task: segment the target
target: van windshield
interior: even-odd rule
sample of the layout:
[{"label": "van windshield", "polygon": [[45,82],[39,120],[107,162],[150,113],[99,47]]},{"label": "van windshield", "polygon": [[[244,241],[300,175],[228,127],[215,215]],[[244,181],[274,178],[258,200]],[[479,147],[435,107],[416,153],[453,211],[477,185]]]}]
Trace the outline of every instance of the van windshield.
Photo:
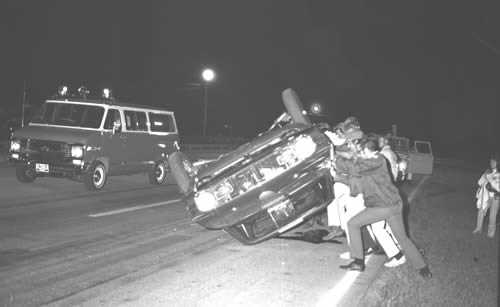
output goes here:
[{"label": "van windshield", "polygon": [[89,128],[99,128],[101,123],[104,112],[104,108],[99,106],[68,103],[58,103],[48,102],[43,105],[33,117],[31,123],[76,127]]}]

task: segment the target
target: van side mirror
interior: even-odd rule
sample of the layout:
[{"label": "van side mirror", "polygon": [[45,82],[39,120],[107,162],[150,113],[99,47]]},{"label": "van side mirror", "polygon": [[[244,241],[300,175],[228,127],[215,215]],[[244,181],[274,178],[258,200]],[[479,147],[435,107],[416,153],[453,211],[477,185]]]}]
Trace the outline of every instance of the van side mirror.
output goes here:
[{"label": "van side mirror", "polygon": [[121,132],[121,121],[118,119],[113,122],[113,134]]}]

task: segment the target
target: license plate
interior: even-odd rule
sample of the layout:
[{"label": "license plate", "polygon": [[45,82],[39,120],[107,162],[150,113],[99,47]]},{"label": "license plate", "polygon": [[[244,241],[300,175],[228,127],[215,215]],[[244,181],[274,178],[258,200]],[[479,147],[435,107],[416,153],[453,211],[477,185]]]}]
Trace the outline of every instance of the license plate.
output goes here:
[{"label": "license plate", "polygon": [[49,171],[49,165],[47,164],[36,163],[35,166],[36,173],[37,172],[44,173],[48,173]]},{"label": "license plate", "polygon": [[276,222],[280,222],[285,221],[294,216],[295,212],[295,210],[293,206],[290,202],[285,202],[273,207],[268,209],[268,213],[274,218]]}]

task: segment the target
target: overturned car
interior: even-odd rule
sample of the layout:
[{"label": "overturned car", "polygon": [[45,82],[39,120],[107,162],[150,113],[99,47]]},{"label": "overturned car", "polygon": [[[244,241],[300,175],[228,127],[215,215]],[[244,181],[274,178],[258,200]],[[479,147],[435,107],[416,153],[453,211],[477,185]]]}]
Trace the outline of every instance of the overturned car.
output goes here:
[{"label": "overturned car", "polygon": [[188,209],[193,221],[209,229],[222,229],[244,244],[254,244],[278,235],[302,223],[321,211],[333,200],[333,179],[330,172],[333,149],[328,137],[323,133],[329,126],[325,124],[313,124],[305,113],[297,95],[291,88],[282,92],[286,112],[280,116],[266,132],[262,133],[253,140],[222,156],[218,159],[199,168],[194,166],[181,151],[169,156],[169,165],[180,190],[184,193]]}]

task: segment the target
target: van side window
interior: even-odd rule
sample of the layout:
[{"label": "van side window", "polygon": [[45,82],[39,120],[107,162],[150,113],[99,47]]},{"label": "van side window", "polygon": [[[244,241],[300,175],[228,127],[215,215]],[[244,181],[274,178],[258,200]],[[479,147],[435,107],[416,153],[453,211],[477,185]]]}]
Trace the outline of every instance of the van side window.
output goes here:
[{"label": "van side window", "polygon": [[149,117],[151,124],[151,131],[154,132],[176,132],[176,130],[173,117],[169,114],[154,113],[150,112],[149,113]]},{"label": "van side window", "polygon": [[113,123],[117,120],[121,122],[119,111],[115,109],[109,109],[108,111],[104,125],[104,129],[109,129],[109,130],[113,129]]},{"label": "van side window", "polygon": [[146,116],[145,112],[137,111],[125,111],[124,113],[125,117],[126,125],[127,130],[132,131],[147,131],[147,125]]}]

